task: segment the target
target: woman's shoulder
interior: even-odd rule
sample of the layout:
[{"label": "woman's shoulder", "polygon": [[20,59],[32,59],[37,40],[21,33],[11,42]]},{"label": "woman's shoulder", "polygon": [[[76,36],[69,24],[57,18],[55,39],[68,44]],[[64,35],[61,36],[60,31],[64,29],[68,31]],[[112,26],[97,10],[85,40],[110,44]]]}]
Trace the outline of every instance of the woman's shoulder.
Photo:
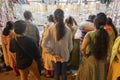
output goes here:
[{"label": "woman's shoulder", "polygon": [[94,30],[92,31],[86,32],[89,34],[93,34],[97,32]]},{"label": "woman's shoulder", "polygon": [[96,34],[96,31],[94,30],[92,31],[87,32],[86,36],[91,38],[92,37]]},{"label": "woman's shoulder", "polygon": [[46,29],[49,31],[55,31],[56,29],[55,25],[52,25]]}]

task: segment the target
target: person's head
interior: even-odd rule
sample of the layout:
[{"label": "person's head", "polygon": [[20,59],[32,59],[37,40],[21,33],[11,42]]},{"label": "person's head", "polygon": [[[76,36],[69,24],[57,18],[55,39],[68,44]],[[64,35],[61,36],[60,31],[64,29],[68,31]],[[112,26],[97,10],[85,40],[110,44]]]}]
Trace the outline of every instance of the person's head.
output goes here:
[{"label": "person's head", "polygon": [[32,16],[32,13],[29,11],[25,11],[24,14],[24,18],[27,20],[31,20]]},{"label": "person's head", "polygon": [[104,13],[100,13],[96,15],[98,16],[95,18],[95,20],[94,24],[97,30],[96,29],[96,33],[94,46],[93,50],[94,48],[93,53],[93,54],[97,60],[99,60],[106,59],[107,55],[108,48],[109,36],[107,32],[104,28],[106,24],[107,18],[105,14]]},{"label": "person's head", "polygon": [[62,39],[64,37],[65,33],[65,29],[64,18],[64,14],[63,10],[59,9],[56,9],[54,13],[54,18],[56,26],[56,30],[57,34],[56,36],[58,41]]},{"label": "person's head", "polygon": [[60,23],[58,22],[63,22],[64,18],[64,13],[62,9],[56,9],[54,13],[54,16],[55,22]]},{"label": "person's head", "polygon": [[65,20],[65,22],[69,28],[69,26],[72,27],[73,25],[73,18],[70,16]]},{"label": "person's head", "polygon": [[10,21],[9,20],[6,24],[6,26],[3,31],[3,35],[7,36],[7,34],[8,36],[10,32],[13,28],[13,26],[14,22]]},{"label": "person's head", "polygon": [[109,16],[107,19],[107,22],[106,22],[108,25],[113,23],[111,18]]},{"label": "person's head", "polygon": [[96,28],[97,29],[101,29],[103,25],[103,27],[106,25],[107,19],[106,15],[103,13],[98,13],[95,19],[94,24]]},{"label": "person's head", "polygon": [[75,19],[71,16],[69,16],[65,21],[65,23],[69,26],[71,26],[76,25],[77,27],[77,23]]},{"label": "person's head", "polygon": [[15,33],[20,35],[24,34],[25,30],[26,30],[27,24],[26,25],[25,21],[21,20],[19,20],[15,22],[14,25],[14,31]]},{"label": "person's head", "polygon": [[6,24],[6,28],[10,30],[14,29],[13,28],[13,26],[14,22],[12,21],[8,21]]},{"label": "person's head", "polygon": [[53,15],[49,15],[48,18],[49,23],[50,22],[54,22],[54,20]]},{"label": "person's head", "polygon": [[89,15],[88,20],[86,21],[94,22],[94,18],[95,20],[96,15]]},{"label": "person's head", "polygon": [[111,26],[115,34],[115,38],[117,38],[118,34],[117,29],[116,29],[114,24],[113,23],[111,18],[109,16],[107,19],[107,25],[110,25],[110,28]]}]

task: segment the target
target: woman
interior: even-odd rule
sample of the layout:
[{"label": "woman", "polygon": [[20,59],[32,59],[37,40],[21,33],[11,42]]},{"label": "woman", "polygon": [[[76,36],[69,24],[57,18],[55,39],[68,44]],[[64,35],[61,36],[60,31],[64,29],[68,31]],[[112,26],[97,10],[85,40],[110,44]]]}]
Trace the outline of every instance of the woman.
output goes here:
[{"label": "woman", "polygon": [[19,73],[17,69],[16,68],[15,58],[12,53],[9,49],[10,41],[13,37],[14,39],[15,34],[14,36],[13,27],[13,22],[12,21],[8,21],[5,28],[4,29],[2,35],[2,46],[4,58],[6,66],[9,66],[14,69],[13,70],[17,76],[18,74],[19,76]]},{"label": "woman", "polygon": [[80,48],[79,45],[79,39],[75,39],[75,37],[74,36],[77,29],[77,24],[74,18],[70,16],[65,20],[65,22],[67,27],[71,30],[72,34],[73,44],[73,49],[71,53],[70,54],[70,60],[69,64],[70,68],[74,69],[78,69],[79,65],[80,62],[78,61],[80,60],[79,55],[80,50],[78,49]]},{"label": "woman", "polygon": [[[80,40],[80,47],[82,45],[83,41],[84,38],[87,32],[95,30],[94,23],[93,23],[96,16],[97,15],[89,15],[88,19],[80,23],[80,24],[76,32],[76,35],[78,35]],[[82,63],[82,54],[80,50],[80,63]]]},{"label": "woman", "polygon": [[113,23],[112,19],[108,17],[107,20],[107,25],[111,27],[113,31],[114,35],[114,38],[113,38],[115,42],[116,37],[117,39],[118,34],[117,30],[114,24]]},{"label": "woman", "polygon": [[[106,24],[107,18],[105,14],[103,13],[99,13],[95,19],[94,26],[95,24],[96,30],[88,32],[85,37],[83,41],[82,47],[81,49],[83,56],[85,59],[83,63],[80,65],[77,77],[76,76],[76,80],[105,80],[107,79],[106,75],[107,77],[107,58],[108,48],[109,40],[109,36],[107,32],[104,28]],[[84,44],[87,45],[85,44],[89,44],[88,43],[92,45],[91,48],[91,53],[89,57],[87,58],[84,57],[88,57],[87,56],[85,52],[85,48]]]},{"label": "woman", "polygon": [[37,45],[37,44],[34,39],[28,36],[27,36],[24,34],[27,26],[26,22],[22,20],[18,20],[20,21],[16,21],[14,24],[14,31],[16,35],[15,38],[11,39],[10,42],[10,50],[15,56],[16,54],[16,67],[19,69],[21,80],[28,80],[28,75],[31,71],[33,75],[33,76],[35,79],[36,80],[41,80],[40,77],[39,71],[38,68],[39,68],[37,60],[38,62],[38,59],[40,63],[40,54],[39,49]]},{"label": "woman", "polygon": [[[54,76],[55,80],[60,80],[60,75],[62,72],[62,80],[67,80],[67,63],[69,59],[70,53],[72,49],[73,45],[72,44],[72,35],[70,30],[66,27],[65,26],[64,21],[63,23],[64,17],[64,13],[61,9],[57,9],[56,11],[55,9],[54,15],[54,19],[55,23],[54,27],[49,27],[47,31],[45,38],[44,36],[43,44],[42,44],[44,48],[44,51],[47,53],[49,53],[54,56],[56,60],[54,60],[54,72],[55,72]],[[49,41],[51,45],[49,46],[48,47]]]},{"label": "woman", "polygon": [[114,42],[118,35],[117,29],[115,27],[113,23],[111,18],[107,18],[107,23],[105,27],[109,35],[110,38],[109,45],[110,43],[108,53],[108,58],[107,58],[109,62],[111,55],[112,49]]},{"label": "woman", "polygon": [[[83,40],[83,41],[81,46],[81,52],[83,56],[87,56],[87,57],[91,55],[94,48],[93,49],[94,41],[96,41],[94,39],[96,35],[96,32],[97,32],[97,28],[94,31],[91,31],[86,34]],[[105,22],[104,24],[104,26],[102,25],[102,26],[100,25],[102,29],[102,26],[103,26],[104,28],[107,27],[105,26],[106,24],[105,23],[107,22],[107,18],[103,18],[104,16],[106,16],[104,13],[99,13],[99,14],[97,14],[97,16],[103,16],[103,17],[100,18],[103,18]],[[94,25],[96,25],[94,21]],[[99,25],[97,24],[97,26]],[[95,27],[97,27],[95,26]],[[102,22],[102,21],[101,21]],[[103,23],[102,23],[103,24]]]},{"label": "woman", "polygon": [[[120,53],[119,55],[120,51],[120,37],[118,37],[115,41],[114,46],[113,44],[112,52],[110,60],[110,64],[108,74],[108,79],[107,80],[119,80],[120,74]],[[117,78],[118,78],[119,79],[117,79]]]},{"label": "woman", "polygon": [[[54,60],[54,57],[48,53],[45,53],[44,51],[44,47],[42,47],[42,56],[44,65],[45,73],[46,77],[53,77],[54,76],[53,65],[52,60]],[[48,22],[49,21],[47,25],[44,30],[43,37],[44,40],[45,35],[46,37],[46,32],[48,28],[53,26],[54,24],[53,14],[52,16],[51,14],[48,18]],[[43,43],[43,39],[42,41]],[[50,46],[50,43],[49,44]]]},{"label": "woman", "polygon": [[76,20],[71,16],[69,16],[65,21],[66,25],[71,31],[73,35],[73,37],[75,33],[78,25],[77,24]]}]

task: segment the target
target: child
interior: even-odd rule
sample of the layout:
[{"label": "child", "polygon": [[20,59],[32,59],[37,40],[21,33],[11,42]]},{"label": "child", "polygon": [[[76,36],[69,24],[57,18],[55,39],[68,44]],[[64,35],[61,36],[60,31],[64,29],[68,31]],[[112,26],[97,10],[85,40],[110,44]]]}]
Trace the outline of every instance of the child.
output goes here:
[{"label": "child", "polygon": [[11,39],[10,44],[10,51],[17,54],[13,54],[16,56],[16,65],[19,70],[20,74],[21,80],[28,80],[27,78],[30,71],[31,71],[36,79],[36,80],[40,80],[40,77],[37,65],[39,65],[35,63],[39,60],[40,60],[40,55],[39,50],[37,46],[37,43],[35,43],[34,39],[33,39],[30,37],[24,35],[24,33],[26,29],[27,25],[26,24],[23,20],[18,20],[20,21],[16,21],[14,24],[14,31],[16,35],[17,36],[13,39]]}]

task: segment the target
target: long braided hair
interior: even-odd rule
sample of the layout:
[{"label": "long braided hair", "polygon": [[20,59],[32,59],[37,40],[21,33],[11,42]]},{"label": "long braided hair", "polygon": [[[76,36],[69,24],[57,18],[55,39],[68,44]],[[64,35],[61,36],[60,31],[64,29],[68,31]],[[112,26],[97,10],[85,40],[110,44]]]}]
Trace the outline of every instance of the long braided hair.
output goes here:
[{"label": "long braided hair", "polygon": [[107,18],[105,14],[104,13],[100,13],[96,15],[98,16],[95,18],[95,20],[94,24],[97,30],[97,31],[95,38],[95,42],[93,50],[94,48],[93,53],[93,54],[97,60],[99,60],[106,59],[108,50],[109,36],[107,32],[104,28],[104,27],[106,24]]}]

